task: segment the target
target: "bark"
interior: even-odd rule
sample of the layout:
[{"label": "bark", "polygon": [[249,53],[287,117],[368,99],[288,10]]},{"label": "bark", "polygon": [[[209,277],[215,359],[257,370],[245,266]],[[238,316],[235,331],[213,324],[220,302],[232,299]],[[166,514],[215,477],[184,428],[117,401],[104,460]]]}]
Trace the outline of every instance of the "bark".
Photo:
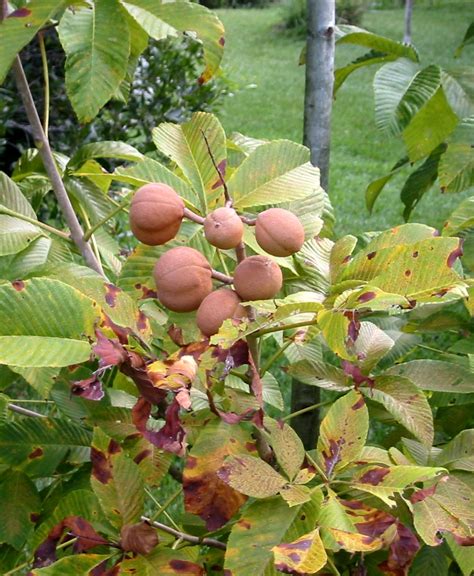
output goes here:
[{"label": "bark", "polygon": [[[310,148],[312,164],[319,167],[321,175],[321,185],[327,192],[329,177],[330,137],[334,76],[335,30],[335,0],[308,0],[308,15],[304,127],[304,144]],[[319,410],[313,410],[296,416],[292,421],[292,425],[302,440],[307,450],[315,448],[319,427]],[[296,412],[320,402],[320,389],[293,381],[291,413]]]},{"label": "bark", "polygon": [[330,137],[331,118],[334,78],[335,29],[335,0],[308,0],[308,22],[306,68],[305,109],[304,120],[304,144],[310,148],[312,164],[319,167],[321,172],[321,184],[327,191],[329,172]]},{"label": "bark", "polygon": [[411,32],[412,22],[413,0],[405,0],[405,27],[404,38],[403,42],[407,44],[411,44],[412,40]]}]

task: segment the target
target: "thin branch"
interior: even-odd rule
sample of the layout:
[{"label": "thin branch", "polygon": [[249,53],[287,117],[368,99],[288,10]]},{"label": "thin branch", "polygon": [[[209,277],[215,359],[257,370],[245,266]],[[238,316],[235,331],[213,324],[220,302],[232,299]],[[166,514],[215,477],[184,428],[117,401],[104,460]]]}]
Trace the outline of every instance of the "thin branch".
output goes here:
[{"label": "thin branch", "polygon": [[255,226],[256,224],[256,218],[249,218],[242,215],[239,215],[239,216],[243,223],[249,226]]},{"label": "thin branch", "polygon": [[233,277],[229,276],[226,275],[216,270],[212,269],[212,277],[217,280],[226,284],[232,284],[233,282]]},{"label": "thin branch", "polygon": [[84,241],[88,241],[95,232],[117,214],[121,211],[125,209],[130,202],[130,197],[135,192],[131,192],[127,194],[115,208],[92,226],[86,230],[83,237]]},{"label": "thin branch", "polygon": [[293,340],[289,339],[283,345],[279,347],[273,355],[268,358],[260,370],[260,376],[263,377],[264,375],[272,365],[285,351],[293,342]]},{"label": "thin branch", "polygon": [[[183,487],[180,485],[178,489],[174,493],[170,495],[166,501],[161,505],[158,504],[158,508],[154,513],[150,521],[153,521],[159,517],[176,499],[182,493]],[[154,498],[149,494],[152,498],[154,501]]]},{"label": "thin branch", "polygon": [[30,417],[34,417],[47,418],[47,416],[43,414],[18,406],[14,404],[9,403],[7,406],[9,410],[10,410],[19,414]]},{"label": "thin branch", "polygon": [[44,92],[44,105],[43,128],[46,138],[49,138],[48,134],[49,132],[49,116],[50,98],[50,94],[49,73],[47,56],[44,38],[44,33],[40,31],[38,35],[39,44],[43,70]]},{"label": "thin branch", "polygon": [[263,329],[259,330],[254,333],[255,336],[259,337],[266,334],[285,330],[290,329],[309,326],[317,324],[317,319],[310,320],[294,323],[284,324]]},{"label": "thin branch", "polygon": [[292,413],[282,418],[283,421],[286,421],[298,416],[314,410],[318,408],[326,405],[331,404],[335,401],[333,400],[329,400],[308,406],[302,409]]},{"label": "thin branch", "polygon": [[235,251],[238,263],[242,262],[246,257],[246,254],[245,245],[242,241],[235,249]]},{"label": "thin branch", "polygon": [[196,214],[189,209],[188,208],[184,208],[184,216],[192,221],[193,221],[199,224],[204,224],[205,218],[197,214]]},{"label": "thin branch", "polygon": [[97,259],[88,243],[83,240],[84,233],[70,200],[55,162],[50,145],[42,126],[20,58],[17,56],[13,65],[13,72],[18,91],[22,100],[32,131],[36,145],[47,173],[51,181],[54,192],[71,234],[72,239],[78,248],[88,266],[105,277],[101,264]]},{"label": "thin branch", "polygon": [[218,540],[211,538],[206,537],[202,538],[185,533],[170,527],[166,525],[159,522],[153,521],[146,517],[142,515],[141,520],[156,528],[174,536],[184,541],[199,545],[203,545],[217,548],[222,550],[226,550],[226,544]]},{"label": "thin branch", "polygon": [[216,162],[208,141],[204,131],[201,130],[202,135],[206,144],[207,149],[212,162],[214,167],[217,172],[220,181],[223,187],[226,204],[226,206],[231,207],[233,203],[232,199],[230,195],[223,175],[219,167]]},{"label": "thin branch", "polygon": [[3,206],[0,206],[0,213],[8,215],[14,217],[30,223],[49,232],[58,236],[67,241],[72,242],[72,241],[68,233],[64,232],[35,219],[19,213],[9,209]]}]

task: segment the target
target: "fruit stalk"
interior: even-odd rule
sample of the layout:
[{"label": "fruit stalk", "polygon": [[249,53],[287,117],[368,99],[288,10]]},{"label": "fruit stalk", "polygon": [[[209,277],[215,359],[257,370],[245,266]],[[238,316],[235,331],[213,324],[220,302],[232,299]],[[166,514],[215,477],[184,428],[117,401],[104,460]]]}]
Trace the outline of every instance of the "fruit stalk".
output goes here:
[{"label": "fruit stalk", "polygon": [[220,272],[216,270],[212,269],[212,277],[217,280],[225,284],[232,284],[233,282],[233,277],[227,275]]},{"label": "fruit stalk", "polygon": [[205,219],[197,214],[196,214],[189,209],[188,208],[184,208],[184,216],[190,220],[202,225],[203,224],[204,224]]}]

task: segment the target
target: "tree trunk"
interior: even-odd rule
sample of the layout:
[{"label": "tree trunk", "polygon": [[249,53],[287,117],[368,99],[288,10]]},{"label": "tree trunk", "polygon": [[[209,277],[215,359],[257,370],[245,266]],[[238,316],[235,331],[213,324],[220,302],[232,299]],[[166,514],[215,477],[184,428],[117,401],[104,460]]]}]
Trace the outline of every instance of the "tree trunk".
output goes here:
[{"label": "tree trunk", "polygon": [[[310,148],[312,164],[320,168],[321,184],[326,191],[328,190],[330,145],[330,125],[333,95],[335,39],[335,0],[308,0],[308,15],[304,127],[304,144]],[[315,409],[296,416],[292,421],[292,425],[302,440],[306,449],[314,449],[319,427],[319,411]],[[320,388],[293,382],[292,391],[292,412],[301,411],[320,402]]]},{"label": "tree trunk", "polygon": [[412,15],[413,7],[413,0],[405,0],[405,22],[404,43],[411,44],[412,40],[411,33]]}]

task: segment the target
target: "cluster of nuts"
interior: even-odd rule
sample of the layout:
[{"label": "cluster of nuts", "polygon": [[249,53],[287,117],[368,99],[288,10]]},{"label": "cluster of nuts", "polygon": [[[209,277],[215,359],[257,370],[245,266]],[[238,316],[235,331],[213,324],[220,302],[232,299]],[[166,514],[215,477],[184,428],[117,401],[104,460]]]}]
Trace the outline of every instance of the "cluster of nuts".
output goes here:
[{"label": "cluster of nuts", "polygon": [[[273,298],[282,287],[282,273],[278,265],[270,258],[260,255],[250,256],[238,263],[233,278],[227,281],[233,283],[234,289],[226,287],[213,291],[212,278],[222,279],[222,275],[213,271],[208,261],[199,251],[189,247],[175,247],[163,254],[155,264],[154,275],[159,301],[171,311],[186,312],[197,310],[197,325],[206,337],[217,333],[222,323],[228,318],[241,319],[248,313],[240,302]],[[165,244],[177,235],[184,216],[203,223],[205,237],[210,244],[220,249],[230,249],[238,247],[242,241],[245,220],[231,207],[221,207],[213,211],[204,219],[187,210],[183,201],[171,187],[162,183],[153,183],[144,186],[137,190],[132,200],[130,210],[130,227],[135,237],[142,243],[153,246]],[[270,255],[284,257],[297,252],[304,243],[304,229],[296,216],[287,210],[276,208],[271,208],[260,213],[254,222],[256,240],[260,247]]]}]

